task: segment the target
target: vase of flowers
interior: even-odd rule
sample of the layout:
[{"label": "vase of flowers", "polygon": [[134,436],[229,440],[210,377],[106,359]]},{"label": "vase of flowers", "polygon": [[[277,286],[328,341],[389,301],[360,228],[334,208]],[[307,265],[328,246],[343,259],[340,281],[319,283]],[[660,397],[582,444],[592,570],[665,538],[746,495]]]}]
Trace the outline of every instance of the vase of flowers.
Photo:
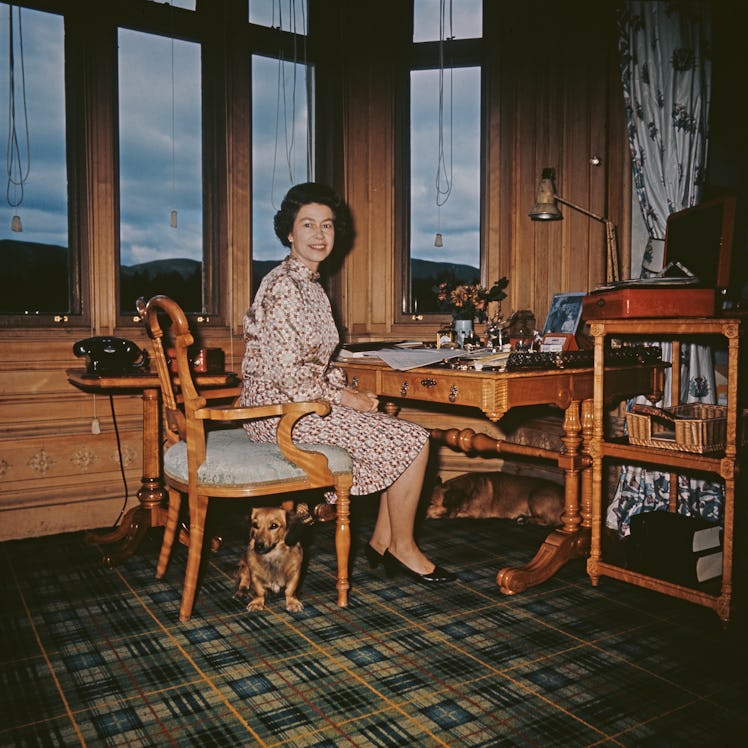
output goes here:
[{"label": "vase of flowers", "polygon": [[488,317],[488,306],[490,302],[501,302],[507,295],[504,290],[508,284],[507,277],[502,277],[489,288],[476,284],[456,283],[453,278],[441,282],[434,288],[441,311],[449,312],[452,316],[458,344],[462,347],[465,337],[471,334],[474,322],[485,322]]}]

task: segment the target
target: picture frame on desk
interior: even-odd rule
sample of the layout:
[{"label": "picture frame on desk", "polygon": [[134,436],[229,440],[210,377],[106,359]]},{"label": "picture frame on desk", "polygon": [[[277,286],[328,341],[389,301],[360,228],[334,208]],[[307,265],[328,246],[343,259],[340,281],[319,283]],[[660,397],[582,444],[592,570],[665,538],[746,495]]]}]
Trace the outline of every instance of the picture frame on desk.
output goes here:
[{"label": "picture frame on desk", "polygon": [[543,335],[540,347],[541,352],[557,352],[578,350],[576,335],[582,317],[583,305],[583,299],[586,294],[582,292],[554,294],[543,329]]},{"label": "picture frame on desk", "polygon": [[553,296],[542,332],[544,336],[550,334],[565,334],[576,335],[581,320],[583,300],[586,294],[585,292],[572,292],[568,293],[560,293]]}]

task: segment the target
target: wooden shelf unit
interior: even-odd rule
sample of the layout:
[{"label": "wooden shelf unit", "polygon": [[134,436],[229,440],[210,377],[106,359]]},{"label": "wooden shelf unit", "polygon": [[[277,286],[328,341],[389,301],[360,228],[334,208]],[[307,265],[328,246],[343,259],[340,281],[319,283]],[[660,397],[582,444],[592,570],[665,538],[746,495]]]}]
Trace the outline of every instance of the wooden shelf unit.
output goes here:
[{"label": "wooden shelf unit", "polygon": [[[740,337],[742,332],[740,319],[710,318],[601,319],[591,323],[591,333],[594,340],[593,432],[590,444],[590,454],[592,458],[592,511],[591,550],[586,569],[594,586],[598,585],[600,577],[605,576],[689,601],[713,609],[725,626],[730,621],[733,580],[733,549],[738,446]],[[672,361],[679,361],[681,344],[685,342],[706,342],[720,335],[726,340],[728,352],[727,382],[726,440],[724,449],[710,454],[701,454],[605,440],[604,417],[610,403],[606,400],[604,357],[608,337],[647,339],[654,341],[673,341]],[[605,459],[674,470],[678,473],[716,476],[724,484],[723,529],[723,572],[721,578],[693,587],[676,584],[628,569],[623,562],[604,557],[604,525],[607,506],[603,506],[603,472]],[[678,366],[672,366],[672,393],[680,392],[680,372]],[[671,511],[675,511],[676,495],[671,480]]]}]

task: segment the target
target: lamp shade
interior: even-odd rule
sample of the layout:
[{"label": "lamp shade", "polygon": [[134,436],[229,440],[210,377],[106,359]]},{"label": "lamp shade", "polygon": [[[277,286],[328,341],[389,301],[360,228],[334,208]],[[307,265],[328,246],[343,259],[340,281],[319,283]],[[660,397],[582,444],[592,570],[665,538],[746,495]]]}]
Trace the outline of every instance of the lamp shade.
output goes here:
[{"label": "lamp shade", "polygon": [[558,220],[562,218],[562,214],[556,202],[553,181],[553,169],[543,169],[542,176],[537,191],[535,204],[529,213],[531,220]]}]

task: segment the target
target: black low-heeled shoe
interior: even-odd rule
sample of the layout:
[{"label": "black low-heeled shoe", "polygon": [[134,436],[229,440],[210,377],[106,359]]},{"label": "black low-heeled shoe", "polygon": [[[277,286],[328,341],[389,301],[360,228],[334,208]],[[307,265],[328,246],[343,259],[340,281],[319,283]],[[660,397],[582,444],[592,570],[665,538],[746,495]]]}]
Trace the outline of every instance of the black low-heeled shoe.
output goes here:
[{"label": "black low-heeled shoe", "polygon": [[389,577],[399,572],[404,573],[416,582],[429,586],[454,581],[457,579],[455,574],[437,566],[430,572],[423,574],[418,573],[407,566],[398,559],[387,549],[382,556],[382,562]]},{"label": "black low-heeled shoe", "polygon": [[373,548],[369,542],[364,547],[364,553],[371,569],[376,569],[383,561],[383,555]]}]

